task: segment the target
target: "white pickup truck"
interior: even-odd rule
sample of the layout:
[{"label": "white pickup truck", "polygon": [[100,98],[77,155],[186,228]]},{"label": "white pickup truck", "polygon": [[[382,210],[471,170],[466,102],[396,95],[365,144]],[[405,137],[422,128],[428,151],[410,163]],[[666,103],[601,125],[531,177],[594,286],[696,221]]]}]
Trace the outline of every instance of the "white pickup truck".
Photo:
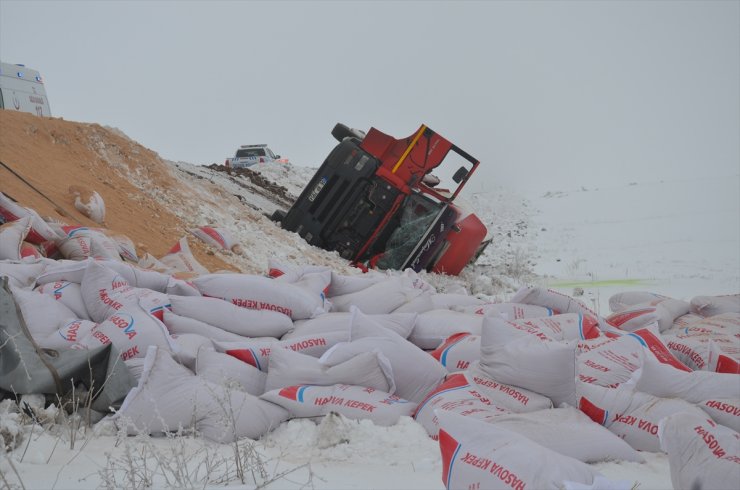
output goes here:
[{"label": "white pickup truck", "polygon": [[273,162],[284,163],[288,163],[288,160],[283,158],[279,155],[274,154],[265,144],[259,144],[257,145],[241,145],[236,151],[234,157],[226,159],[225,166],[232,168],[246,168],[259,163]]}]

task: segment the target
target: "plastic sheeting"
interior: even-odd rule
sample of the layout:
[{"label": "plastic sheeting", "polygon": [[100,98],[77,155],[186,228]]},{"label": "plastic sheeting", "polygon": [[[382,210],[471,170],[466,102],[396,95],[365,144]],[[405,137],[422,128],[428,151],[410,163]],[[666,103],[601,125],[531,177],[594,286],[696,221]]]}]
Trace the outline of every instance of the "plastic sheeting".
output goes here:
[{"label": "plastic sheeting", "polygon": [[39,348],[31,339],[22,316],[8,287],[7,278],[2,277],[0,281],[0,399],[9,396],[27,394],[43,394],[63,396],[80,382],[93,392],[92,409],[98,411],[107,411],[109,407],[119,405],[132,387],[136,386],[136,381],[120,358],[119,352],[111,344],[89,350],[69,350],[61,351]]}]

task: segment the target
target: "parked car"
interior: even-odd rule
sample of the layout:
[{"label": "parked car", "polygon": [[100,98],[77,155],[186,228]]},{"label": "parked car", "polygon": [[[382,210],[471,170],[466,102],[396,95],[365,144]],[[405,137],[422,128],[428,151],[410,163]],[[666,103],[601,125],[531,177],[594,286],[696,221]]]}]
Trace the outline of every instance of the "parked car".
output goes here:
[{"label": "parked car", "polygon": [[265,144],[258,144],[256,145],[241,145],[236,151],[234,157],[226,159],[225,166],[232,168],[246,168],[259,163],[273,162],[282,163],[288,163],[288,159],[281,158],[281,156],[276,154]]}]

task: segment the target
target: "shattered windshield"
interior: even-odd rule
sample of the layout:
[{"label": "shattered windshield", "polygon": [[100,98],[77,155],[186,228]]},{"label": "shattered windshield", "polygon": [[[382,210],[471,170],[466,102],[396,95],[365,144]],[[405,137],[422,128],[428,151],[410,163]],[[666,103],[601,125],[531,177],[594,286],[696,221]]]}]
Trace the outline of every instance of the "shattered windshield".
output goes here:
[{"label": "shattered windshield", "polygon": [[395,269],[400,270],[404,263],[416,246],[423,238],[426,230],[433,224],[441,209],[442,205],[418,194],[412,194],[405,199],[401,214],[400,224],[388,239],[384,253],[375,265],[382,269]]}]

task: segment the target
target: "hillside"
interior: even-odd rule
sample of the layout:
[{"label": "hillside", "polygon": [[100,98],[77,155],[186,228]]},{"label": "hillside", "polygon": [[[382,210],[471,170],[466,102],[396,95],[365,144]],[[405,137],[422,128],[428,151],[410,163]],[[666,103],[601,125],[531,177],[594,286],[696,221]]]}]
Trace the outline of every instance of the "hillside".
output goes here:
[{"label": "hillside", "polygon": [[[69,224],[99,226],[75,209],[69,187],[74,185],[97,191],[105,200],[107,228],[131,237],[141,254],[148,252],[157,257],[164,255],[182,236],[188,236],[191,248],[198,261],[211,271],[227,270],[254,273],[265,272],[268,258],[297,262],[299,250],[302,262],[308,260],[316,264],[336,264],[338,256],[308,246],[294,234],[290,234],[273,225],[264,215],[279,207],[287,208],[295,197],[288,190],[252,172],[250,176],[228,175],[215,169],[165,161],[156,153],[131,140],[118,130],[94,124],[71,122],[56,118],[43,118],[23,113],[0,111],[0,160],[39,191],[35,191],[5,167],[0,167],[0,190],[25,206],[35,209],[43,216]],[[241,243],[245,253],[241,255],[211,249],[188,233],[188,229],[206,225],[227,227]]]},{"label": "hillside", "polygon": [[[129,236],[141,251],[147,251],[156,256],[163,255],[186,230],[188,223],[158,201],[155,196],[166,194],[176,206],[186,206],[187,191],[174,175],[168,165],[154,152],[145,148],[115,131],[96,124],[75,123],[53,118],[43,118],[20,112],[0,111],[0,160],[29,182],[45,196],[60,206],[66,215],[61,215],[51,203],[4,167],[0,167],[0,190],[25,206],[33,208],[41,214],[69,224],[98,225],[77,211],[68,190],[71,185],[82,186],[98,192],[106,202],[106,221],[108,228]],[[235,269],[220,257],[207,254],[205,247],[194,244],[193,252],[208,269]]]}]

